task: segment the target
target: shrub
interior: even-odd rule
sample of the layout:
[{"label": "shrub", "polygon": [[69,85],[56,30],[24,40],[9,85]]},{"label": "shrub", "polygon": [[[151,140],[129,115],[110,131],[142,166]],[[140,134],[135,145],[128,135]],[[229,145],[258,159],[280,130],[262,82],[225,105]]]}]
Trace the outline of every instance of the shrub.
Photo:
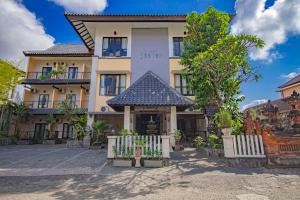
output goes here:
[{"label": "shrub", "polygon": [[230,113],[230,112],[223,108],[221,109],[215,114],[215,118],[214,119],[218,126],[218,127],[222,129],[223,128],[228,128],[232,127],[232,123],[233,123],[231,114]]},{"label": "shrub", "polygon": [[203,138],[200,136],[198,136],[193,140],[195,145],[197,149],[201,149],[200,148],[205,146],[205,142]]}]

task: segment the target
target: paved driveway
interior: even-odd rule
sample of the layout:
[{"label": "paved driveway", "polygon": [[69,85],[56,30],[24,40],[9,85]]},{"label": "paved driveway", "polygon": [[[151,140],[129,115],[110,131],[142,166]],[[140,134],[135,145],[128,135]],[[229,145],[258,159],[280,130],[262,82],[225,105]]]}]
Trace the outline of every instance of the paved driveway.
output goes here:
[{"label": "paved driveway", "polygon": [[0,154],[0,200],[15,199],[46,200],[59,199],[63,200],[92,199],[147,199],[151,200],[162,199],[180,200],[184,199],[191,200],[268,200],[300,200],[300,169],[236,168],[225,167],[221,160],[209,160],[199,153],[192,150],[173,153],[173,159],[170,166],[163,168],[152,169],[138,168],[116,168],[103,165],[105,158],[105,151],[100,151],[77,149],[66,149],[56,146],[30,146],[18,147],[1,147]]},{"label": "paved driveway", "polygon": [[16,146],[0,146],[0,176],[30,176],[53,175],[80,174],[93,174],[97,172],[105,162],[105,158],[106,154],[105,150],[92,150],[77,148],[65,148],[65,145],[25,145],[23,146],[20,145]]}]

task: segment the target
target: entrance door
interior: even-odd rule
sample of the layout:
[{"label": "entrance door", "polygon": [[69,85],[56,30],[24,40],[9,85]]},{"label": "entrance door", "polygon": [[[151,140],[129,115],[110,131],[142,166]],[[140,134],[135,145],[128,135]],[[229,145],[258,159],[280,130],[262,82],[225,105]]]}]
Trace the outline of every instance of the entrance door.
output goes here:
[{"label": "entrance door", "polygon": [[63,129],[62,138],[65,139],[69,139],[73,138],[73,126],[71,124],[65,123],[63,125]]},{"label": "entrance door", "polygon": [[68,79],[77,79],[78,77],[78,67],[69,67],[68,74]]},{"label": "entrance door", "polygon": [[34,139],[35,143],[41,144],[42,143],[46,133],[46,128],[47,124],[43,123],[37,123],[35,124]]},{"label": "entrance door", "polygon": [[136,130],[139,134],[144,135],[160,135],[161,129],[161,119],[162,119],[161,115],[157,114],[136,114]]}]

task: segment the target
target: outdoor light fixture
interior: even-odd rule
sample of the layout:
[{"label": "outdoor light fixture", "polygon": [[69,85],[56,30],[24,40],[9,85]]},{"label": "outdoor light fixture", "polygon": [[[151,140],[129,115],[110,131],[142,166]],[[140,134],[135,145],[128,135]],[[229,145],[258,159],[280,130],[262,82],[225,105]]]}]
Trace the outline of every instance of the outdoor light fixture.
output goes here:
[{"label": "outdoor light fixture", "polygon": [[118,32],[114,31],[114,35],[117,35],[117,33]]}]

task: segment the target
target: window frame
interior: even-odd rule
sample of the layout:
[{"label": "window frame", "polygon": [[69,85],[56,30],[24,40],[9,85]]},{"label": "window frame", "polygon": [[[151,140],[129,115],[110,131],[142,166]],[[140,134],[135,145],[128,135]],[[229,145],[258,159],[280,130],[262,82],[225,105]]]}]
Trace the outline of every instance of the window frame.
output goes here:
[{"label": "window frame", "polygon": [[[50,98],[49,94],[39,94],[38,107],[39,108],[49,108],[49,96]],[[42,100],[42,96],[46,96],[46,102],[44,106],[43,107]]]},{"label": "window frame", "polygon": [[[128,37],[103,37],[102,40],[102,57],[123,57],[127,57],[128,53]],[[121,39],[121,44],[120,55],[118,56],[116,54],[117,51],[113,52],[114,55],[105,55],[105,50],[106,52],[109,48],[110,50],[109,45],[109,41],[110,39],[114,39],[115,42],[117,38]],[[124,50],[122,47],[122,43],[123,39],[126,39],[126,47]],[[108,39],[108,44],[107,44],[108,46],[106,50],[104,47],[104,40],[107,39]],[[125,53],[125,55],[122,55],[122,51],[126,52]],[[110,53],[109,51],[108,54]]]},{"label": "window frame", "polygon": [[[68,67],[68,73],[67,71],[68,75],[68,79],[74,79],[72,80],[77,79],[78,79],[79,69],[79,67],[71,66],[73,67]],[[75,72],[71,70],[75,69]]]},{"label": "window frame", "polygon": [[[127,75],[125,74],[102,74],[100,75],[99,86],[99,96],[115,96],[119,95],[124,91],[126,90],[126,81]],[[106,86],[102,86],[102,77],[106,77],[104,76],[114,76],[119,77],[119,83],[117,87],[116,85],[115,91],[117,91],[116,94],[110,94],[106,93],[105,88],[106,88]],[[124,86],[122,86],[121,81],[121,77],[124,76],[125,80]],[[104,89],[103,95],[102,93],[101,93],[101,89]],[[123,90],[121,93],[122,88]]]},{"label": "window frame", "polygon": [[[183,79],[186,77],[184,77],[180,74],[176,73],[178,74],[174,74],[174,87],[176,91],[181,92],[179,93],[185,96],[195,96],[195,92],[191,89],[189,89],[188,84],[188,79],[185,80],[186,84],[187,85],[183,86]],[[180,83],[178,84],[180,84],[179,87],[176,83],[176,76],[179,76]],[[186,92],[183,92],[185,88]]]},{"label": "window frame", "polygon": [[184,37],[173,37],[173,56],[176,57],[180,57],[183,51],[184,51],[184,47],[183,46],[181,50],[180,47],[180,41],[176,41],[177,42],[179,43],[179,53],[178,51],[179,55],[175,55],[177,54],[177,48],[175,48],[175,43],[175,39],[177,39],[181,38],[182,40],[182,44],[184,41]]}]

